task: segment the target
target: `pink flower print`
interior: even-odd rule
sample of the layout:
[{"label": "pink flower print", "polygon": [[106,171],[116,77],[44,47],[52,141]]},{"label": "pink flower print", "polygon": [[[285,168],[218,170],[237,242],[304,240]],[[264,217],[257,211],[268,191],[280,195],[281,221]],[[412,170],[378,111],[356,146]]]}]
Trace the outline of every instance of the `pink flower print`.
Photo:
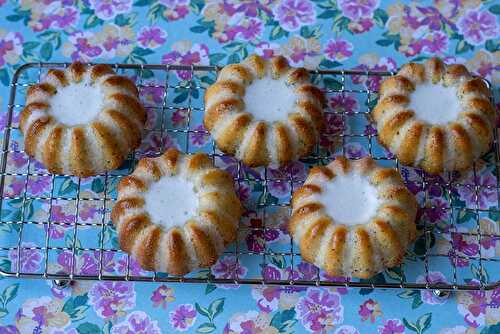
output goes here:
[{"label": "pink flower print", "polygon": [[367,299],[364,303],[360,305],[358,312],[358,313],[361,317],[363,321],[370,319],[370,323],[374,323],[377,317],[381,317],[382,315],[380,304],[372,299]]},{"label": "pink flower print", "polygon": [[457,24],[460,32],[464,37],[467,42],[473,45],[480,45],[489,39],[496,38],[499,33],[499,29],[495,15],[486,10],[481,11],[476,9],[468,11],[464,16],[462,16]]},{"label": "pink flower print", "polygon": [[0,29],[0,68],[4,68],[5,64],[9,64],[13,65],[17,63],[21,54],[22,56],[23,45],[23,39],[22,35],[18,32],[6,32]]},{"label": "pink flower print", "polygon": [[[445,276],[440,272],[434,271],[430,271],[427,276],[421,275],[417,276],[416,282],[424,284],[428,283],[430,284],[447,283]],[[447,297],[439,297],[434,294],[432,290],[421,290],[420,295],[421,293],[421,298],[424,303],[431,305],[436,305],[443,304],[447,301]]]},{"label": "pink flower print", "polygon": [[358,102],[353,95],[345,93],[340,93],[332,96],[329,100],[329,105],[332,110],[336,113],[342,113],[351,114],[359,110],[359,106]]},{"label": "pink flower print", "polygon": [[89,0],[90,6],[94,11],[95,15],[99,18],[103,20],[111,20],[115,18],[119,14],[129,13],[132,8],[132,0]]},{"label": "pink flower print", "polygon": [[300,298],[296,306],[297,317],[308,331],[315,332],[326,332],[332,329],[334,326],[343,322],[344,309],[341,303],[341,298],[339,294],[326,289],[310,288],[307,291],[306,295]]},{"label": "pink flower print", "polygon": [[266,243],[271,243],[279,239],[280,234],[278,230],[272,229],[265,229],[267,230],[259,229],[252,229],[246,237],[246,242],[248,250],[254,252],[264,252]]},{"label": "pink flower print", "polygon": [[167,303],[175,300],[175,298],[173,294],[173,289],[166,286],[167,285],[162,285],[153,291],[153,293],[150,299],[153,303],[153,307],[158,307],[161,305],[162,308],[165,309],[167,308]]},{"label": "pink flower print", "polygon": [[[209,65],[209,51],[208,47],[204,44],[193,44],[189,41],[180,41],[172,44],[172,51],[165,54],[162,58],[162,64],[198,65]],[[192,75],[190,71],[177,71],[177,76],[182,80],[189,80]]]},{"label": "pink flower print", "polygon": [[284,0],[274,7],[273,12],[275,20],[277,20],[283,29],[290,32],[295,31],[306,25],[311,25],[315,23],[316,17],[316,12],[313,3],[308,0]]},{"label": "pink flower print", "polygon": [[[493,323],[492,320],[496,319],[500,305],[500,288],[497,288],[491,291],[477,290],[478,291],[460,292],[457,293],[457,305],[458,313],[464,316],[465,323],[469,326],[475,328],[482,326],[486,323]],[[469,282],[469,284],[474,285],[479,285],[479,281],[475,279]]]},{"label": "pink flower print", "polygon": [[82,203],[84,204],[80,204],[79,213],[79,218],[84,221],[88,221],[88,220],[92,221],[95,217],[100,215],[104,212],[102,207],[96,207],[97,203]]},{"label": "pink flower print", "polygon": [[[456,261],[456,265],[459,267],[465,267],[469,265],[468,257],[473,257],[478,255],[479,251],[479,246],[474,236],[468,236],[461,233],[451,232],[451,243],[452,247],[448,254],[451,262]],[[458,257],[455,256],[457,253]]]},{"label": "pink flower print", "polygon": [[251,188],[246,184],[242,183],[237,187],[236,191],[239,198],[243,203],[247,202],[250,198],[251,194]]},{"label": "pink flower print", "polygon": [[374,25],[373,19],[371,18],[361,18],[361,19],[357,21],[353,21],[348,24],[348,30],[354,33],[358,34],[366,32],[370,30]]},{"label": "pink flower print", "polygon": [[189,110],[187,109],[177,109],[172,113],[171,120],[173,124],[174,127],[181,127],[186,125],[189,113]]},{"label": "pink flower print", "polygon": [[27,299],[18,310],[15,317],[17,330],[22,333],[44,334],[49,333],[53,333],[59,330],[63,330],[70,324],[71,320],[68,314],[63,309],[64,304],[62,299],[55,299],[48,296],[44,296],[36,299]]},{"label": "pink flower print", "polygon": [[364,1],[354,0],[339,0],[337,3],[344,16],[352,20],[352,21],[356,21],[362,18],[372,17],[374,11],[379,5],[379,0],[368,0]]},{"label": "pink flower print", "polygon": [[70,0],[63,0],[61,1],[39,1],[36,7],[32,8],[31,17],[28,24],[34,31],[38,32],[43,31],[48,29],[63,30],[77,25],[80,17],[80,13],[76,6],[76,1]]},{"label": "pink flower print", "polygon": [[145,312],[141,311],[135,311],[129,314],[128,314],[125,320],[121,322],[114,325],[111,330],[111,334],[161,334],[161,330],[158,326],[158,322],[151,319]]},{"label": "pink flower print", "polygon": [[279,45],[276,43],[272,43],[267,41],[263,41],[258,43],[255,47],[254,52],[258,55],[266,59],[269,59],[280,54]]},{"label": "pink flower print", "polygon": [[149,27],[145,26],[140,29],[138,36],[138,45],[146,49],[155,49],[163,45],[166,41],[167,33],[161,27],[157,26],[153,26]]},{"label": "pink flower print", "polygon": [[210,139],[210,135],[209,133],[203,125],[200,125],[194,128],[194,132],[191,132],[189,136],[191,144],[196,147],[201,147],[205,145],[209,140]]},{"label": "pink flower print", "polygon": [[169,315],[170,324],[175,330],[182,331],[187,331],[191,327],[192,327],[196,319],[197,312],[192,304],[180,304],[175,310],[170,312]]},{"label": "pink flower print", "polygon": [[[461,200],[465,201],[467,207],[472,208],[487,209],[490,207],[495,205],[497,200],[495,187],[496,183],[495,176],[489,171],[478,175],[469,177],[463,182],[465,185],[458,188],[458,192]],[[480,186],[477,192],[474,186],[472,186],[476,184]]]},{"label": "pink flower print", "polygon": [[427,34],[421,41],[422,45],[422,51],[431,54],[444,54],[448,51],[448,47],[449,41],[448,36],[444,33],[440,31],[437,31],[432,33]]},{"label": "pink flower print", "polygon": [[[236,279],[245,277],[248,271],[246,267],[242,266],[235,256],[231,255],[230,256],[226,256],[219,258],[217,262],[211,269],[213,275],[217,278],[232,279]],[[223,285],[219,287],[228,289],[237,288],[237,285]]]},{"label": "pink flower print", "polygon": [[190,0],[159,0],[159,3],[163,4],[166,8],[163,14],[169,21],[173,21],[184,18],[185,16],[189,14],[189,6]]},{"label": "pink flower print", "polygon": [[335,139],[341,138],[338,136],[341,135],[345,129],[345,125],[344,123],[343,116],[339,114],[335,113],[326,113],[325,116],[326,121],[326,125],[325,129],[321,135],[320,140],[320,146],[332,152],[335,148],[336,143]]},{"label": "pink flower print", "polygon": [[[145,82],[143,87],[141,89],[141,96],[143,101],[147,104],[154,106],[160,106],[163,104],[164,94],[164,90],[162,86],[161,88],[159,82]],[[154,117],[156,120],[157,113],[153,110]],[[147,120],[151,123],[153,123],[152,120]]]},{"label": "pink flower print", "polygon": [[260,19],[254,18],[247,19],[241,13],[236,15],[232,19],[234,25],[227,27],[225,33],[228,40],[232,40],[239,39],[245,41],[252,41],[257,39],[262,33],[264,25]]},{"label": "pink flower print", "polygon": [[51,215],[53,220],[59,223],[63,223],[70,224],[75,222],[75,215],[70,214],[66,214],[63,210],[63,206],[61,205],[53,205],[52,208]]},{"label": "pink flower print", "polygon": [[88,293],[89,299],[89,304],[93,306],[94,310],[99,317],[107,319],[110,318],[115,319],[126,314],[126,311],[131,309],[135,306],[136,300],[136,294],[133,283],[129,282],[120,282],[105,281],[93,283],[94,284]]},{"label": "pink flower print", "polygon": [[[39,271],[41,267],[41,263],[43,258],[41,251],[35,248],[36,244],[29,242],[23,242],[21,246],[20,255],[19,271],[23,273],[35,273]],[[18,272],[18,249],[11,249],[8,253],[8,257],[11,262],[11,272]]]},{"label": "pink flower print", "polygon": [[387,319],[389,320],[385,320],[383,326],[379,326],[378,329],[378,333],[381,334],[403,334],[405,331],[405,327],[403,323],[398,319]]},{"label": "pink flower print", "polygon": [[[55,239],[60,239],[64,237],[66,231],[70,229],[72,225],[66,224],[60,224],[52,223],[50,226],[50,232],[49,234],[50,238]],[[49,225],[44,225],[44,229],[47,230],[48,226]]]},{"label": "pink flower print", "polygon": [[349,58],[353,53],[353,45],[349,41],[342,39],[330,39],[327,43],[324,50],[327,59],[334,61],[343,61]]},{"label": "pink flower print", "polygon": [[93,37],[92,33],[86,31],[84,32],[78,31],[71,34],[68,38],[68,43],[65,43],[63,50],[63,54],[70,57],[74,61],[89,61],[101,55],[103,51],[101,47],[91,43],[90,41]]}]

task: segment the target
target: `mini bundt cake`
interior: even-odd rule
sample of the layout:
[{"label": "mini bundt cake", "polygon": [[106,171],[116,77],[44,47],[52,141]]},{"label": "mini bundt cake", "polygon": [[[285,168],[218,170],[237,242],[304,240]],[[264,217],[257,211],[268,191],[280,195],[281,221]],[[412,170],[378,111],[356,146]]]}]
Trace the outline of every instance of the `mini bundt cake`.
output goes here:
[{"label": "mini bundt cake", "polygon": [[20,128],[24,136],[24,144],[26,153],[44,164],[49,172],[57,174],[70,174],[83,177],[95,175],[117,168],[131,151],[139,146],[141,139],[141,133],[146,121],[146,112],[139,101],[137,88],[131,80],[123,76],[116,75],[111,66],[102,64],[87,67],[81,63],[73,63],[64,70],[51,69],[42,83],[30,86],[27,92],[26,103],[20,117]]},{"label": "mini bundt cake", "polygon": [[291,235],[300,248],[302,259],[324,269],[327,275],[368,278],[388,267],[392,267],[401,263],[406,250],[416,237],[416,228],[415,221],[417,209],[417,203],[412,193],[406,188],[400,175],[397,170],[378,166],[373,159],[368,157],[358,160],[349,160],[342,157],[338,157],[328,165],[312,168],[303,186],[295,191],[292,198],[292,214],[288,228]]},{"label": "mini bundt cake", "polygon": [[165,272],[175,275],[183,275],[197,268],[208,267],[214,264],[227,245],[236,239],[238,222],[242,212],[242,207],[234,189],[233,179],[227,172],[214,167],[209,157],[205,154],[184,155],[175,149],[169,149],[161,157],[141,159],[133,173],[121,180],[118,186],[118,200],[113,208],[111,218],[117,230],[121,249],[134,256],[144,269]]},{"label": "mini bundt cake", "polygon": [[490,91],[483,79],[471,76],[465,66],[457,64],[447,65],[437,58],[431,58],[423,64],[409,63],[403,66],[396,75],[388,78],[381,84],[379,100],[371,115],[376,123],[380,142],[393,153],[403,164],[419,167],[431,174],[467,169],[477,159],[489,150],[492,142],[496,113],[490,99]]},{"label": "mini bundt cake", "polygon": [[239,64],[226,65],[220,72],[216,82],[207,89],[205,96],[205,110],[204,125],[211,133],[219,149],[225,153],[232,154],[249,166],[263,166],[271,164],[282,165],[305,156],[312,152],[320,132],[324,126],[323,108],[325,104],[325,98],[320,89],[310,83],[309,74],[304,68],[291,68],[285,58],[280,56],[267,60],[256,55],[252,55]]}]

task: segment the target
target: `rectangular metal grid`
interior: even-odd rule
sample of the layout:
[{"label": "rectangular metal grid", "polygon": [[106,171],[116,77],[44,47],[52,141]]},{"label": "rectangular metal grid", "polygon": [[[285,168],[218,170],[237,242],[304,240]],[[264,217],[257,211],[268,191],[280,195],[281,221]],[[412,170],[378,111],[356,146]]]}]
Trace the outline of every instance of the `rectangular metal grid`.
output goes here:
[{"label": "rectangular metal grid", "polygon": [[[416,171],[420,178],[418,182],[425,195],[420,204],[431,210],[445,210],[448,215],[448,239],[452,253],[442,254],[436,252],[431,235],[434,228],[425,222],[418,227],[423,232],[425,252],[419,256],[424,260],[407,261],[389,274],[386,281],[346,279],[334,280],[326,278],[317,271],[315,277],[306,279],[290,277],[275,279],[265,279],[260,271],[253,277],[240,277],[235,273],[229,277],[216,277],[207,269],[183,277],[171,276],[161,273],[134,273],[129,257],[116,247],[109,247],[107,237],[113,228],[108,215],[115,198],[111,189],[121,177],[132,171],[138,158],[144,155],[157,155],[163,152],[166,144],[164,134],[185,137],[182,149],[190,154],[197,150],[190,147],[190,135],[208,135],[207,131],[190,126],[195,114],[201,115],[204,110],[202,104],[195,105],[208,83],[204,78],[215,78],[219,68],[214,66],[193,66],[118,64],[113,65],[117,72],[131,76],[135,79],[141,93],[148,89],[161,90],[162,99],[158,105],[146,107],[156,113],[159,125],[147,130],[144,140],[153,140],[148,136],[158,134],[161,139],[157,149],[146,151],[137,150],[131,157],[125,172],[112,172],[94,177],[103,180],[103,195],[87,197],[80,178],[76,178],[76,188],[67,195],[55,194],[55,185],[62,179],[72,178],[68,175],[53,175],[34,167],[35,162],[27,157],[22,150],[12,146],[18,128],[14,121],[15,115],[22,109],[24,101],[18,102],[20,91],[40,80],[44,73],[51,68],[65,68],[69,63],[30,63],[20,67],[13,76],[8,107],[8,115],[2,147],[0,190],[2,213],[6,201],[17,200],[21,209],[18,219],[0,222],[0,257],[9,252],[19,259],[26,252],[33,250],[41,252],[43,257],[42,269],[38,272],[26,271],[20,260],[9,268],[1,267],[0,275],[12,277],[80,280],[113,280],[232,284],[254,284],[357,287],[364,288],[392,288],[464,290],[492,289],[500,285],[498,271],[494,273],[496,277],[484,277],[484,264],[489,263],[497,269],[500,258],[496,256],[482,256],[481,249],[482,238],[499,241],[498,225],[495,232],[484,233],[480,225],[480,218],[487,214],[499,215],[500,192],[498,131],[495,131],[493,154],[496,185],[484,185],[477,181],[478,165],[473,165],[474,184],[457,183],[451,173],[439,181]],[[238,187],[245,183],[259,184],[263,191],[256,203],[255,210],[262,219],[262,225],[256,227],[240,225],[238,242],[225,253],[245,265],[253,260],[261,268],[269,263],[269,257],[282,257],[290,260],[292,273],[301,255],[291,239],[284,250],[276,250],[266,243],[262,251],[246,251],[241,242],[248,233],[258,230],[265,232],[274,228],[266,224],[266,215],[274,209],[289,210],[289,202],[268,203],[269,183],[289,183],[289,195],[298,183],[291,171],[287,177],[274,176],[267,168],[262,168],[261,177],[250,178],[245,173],[245,167],[238,161],[235,182]],[[327,110],[327,115],[340,115],[343,124],[349,124],[349,118],[363,117],[368,124],[370,110],[376,100],[376,91],[369,90],[370,85],[354,85],[354,81],[377,80],[394,73],[344,70],[318,70],[312,72],[314,79],[330,97],[342,94],[353,94],[364,98],[360,110],[351,113]],[[336,154],[349,155],[346,148],[350,141],[363,140],[366,144],[368,153],[382,164],[395,167],[401,172],[399,162],[389,155],[376,154],[376,133],[346,130],[341,133],[331,133],[329,138],[338,142],[338,152],[332,152],[318,146],[313,154],[303,160],[311,165],[328,163]],[[453,233],[474,239],[479,250],[478,256],[465,256],[454,251],[451,240]],[[452,203],[453,187],[463,187],[473,191],[475,208],[460,208]],[[28,193],[29,179],[39,177],[50,178],[51,192],[42,196],[33,196]],[[74,216],[70,222],[58,222],[53,219],[53,208],[56,201],[74,205]],[[459,261],[477,262],[478,284],[460,280],[461,271],[457,265]],[[81,221],[80,211],[85,202],[100,202],[100,219],[89,222]],[[125,263],[122,273],[112,274],[106,271],[106,259],[109,254],[123,254]],[[40,201],[46,203],[47,218],[36,221],[25,219],[33,201]],[[448,206],[443,208],[434,207],[428,186],[440,187],[448,196]],[[165,115],[180,110],[187,112],[187,124],[179,129],[168,124]],[[497,201],[497,209],[483,209],[478,201],[482,190],[494,191]],[[88,253],[93,253],[98,265],[93,274],[81,274],[77,268]],[[53,254],[65,253],[70,258],[65,272],[51,272],[51,267],[55,262]],[[23,188],[19,196],[9,196],[6,191],[9,177],[23,179]],[[26,171],[7,170],[9,160],[16,154],[28,160]],[[51,230],[64,226],[70,244],[59,246],[51,238]],[[456,225],[457,215],[471,215],[474,225],[471,230],[460,232]],[[437,266],[451,273],[446,283],[429,280],[429,273]],[[25,244],[25,240],[30,238],[32,226],[44,228],[44,235],[38,242]],[[207,152],[217,165],[218,160],[225,157],[211,140]],[[82,233],[98,242],[92,248],[79,244],[78,238]],[[179,107],[169,95],[187,92],[186,104]],[[173,80],[176,76],[174,72],[183,74],[187,80]],[[17,233],[16,241],[6,234],[6,230]],[[35,71],[35,78],[30,78],[29,71]],[[418,276],[426,277],[422,281]]]}]

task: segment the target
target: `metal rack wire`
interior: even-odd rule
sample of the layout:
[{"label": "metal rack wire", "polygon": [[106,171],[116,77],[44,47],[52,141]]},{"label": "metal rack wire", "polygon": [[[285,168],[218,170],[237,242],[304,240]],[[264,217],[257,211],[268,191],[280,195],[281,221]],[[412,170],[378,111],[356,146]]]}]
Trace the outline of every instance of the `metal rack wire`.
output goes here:
[{"label": "metal rack wire", "polygon": [[[435,247],[435,227],[422,218],[419,224],[423,249],[419,254],[411,253],[403,264],[387,272],[383,279],[379,277],[372,280],[334,279],[324,276],[318,269],[313,276],[285,275],[278,277],[265,277],[262,270],[276,258],[290,264],[281,271],[295,273],[300,263],[300,252],[290,239],[280,249],[265,242],[261,250],[245,249],[243,241],[250,233],[276,230],[276,226],[271,226],[267,217],[278,209],[289,214],[289,197],[301,180],[296,178],[290,170],[287,175],[277,175],[267,168],[263,168],[250,178],[244,165],[235,162],[235,183],[239,188],[249,184],[258,185],[261,192],[252,209],[262,223],[257,226],[240,224],[238,242],[226,251],[225,256],[231,257],[234,273],[224,276],[216,275],[210,270],[203,270],[182,277],[138,271],[133,268],[133,261],[112,242],[113,227],[108,216],[115,197],[113,189],[120,177],[132,171],[139,156],[160,154],[167,144],[164,136],[169,135],[182,139],[181,150],[190,153],[197,151],[190,144],[190,136],[209,136],[203,128],[193,126],[195,119],[203,114],[202,92],[216,76],[217,66],[203,66],[118,64],[113,65],[117,72],[134,77],[142,95],[147,90],[158,90],[161,101],[147,108],[156,115],[157,123],[146,130],[145,141],[160,137],[160,143],[152,151],[136,150],[122,169],[92,178],[92,184],[100,184],[99,195],[90,194],[85,185],[90,181],[66,175],[51,175],[27,156],[17,142],[20,133],[15,120],[24,103],[22,91],[40,80],[49,68],[65,68],[68,63],[30,63],[19,67],[13,76],[8,105],[7,123],[3,138],[0,169],[0,192],[2,216],[8,203],[14,203],[19,209],[13,220],[0,217],[0,274],[7,277],[65,280],[112,280],[228,284],[253,284],[315,286],[338,286],[368,288],[393,288],[459,290],[493,289],[500,285],[499,256],[482,254],[482,242],[485,238],[500,243],[499,227],[492,232],[484,232],[479,221],[486,215],[500,217],[500,154],[497,130],[494,139],[493,157],[487,167],[494,170],[495,184],[484,184],[478,181],[478,170],[486,166],[474,165],[472,183],[463,182],[452,173],[437,179],[415,170],[418,185],[424,194],[420,200],[421,206],[429,210],[442,210],[447,218],[437,236],[449,244],[449,252],[441,253]],[[339,154],[349,156],[348,143],[362,142],[368,154],[381,163],[402,170],[397,160],[378,146],[375,131],[368,131],[370,110],[378,94],[369,80],[378,80],[392,73],[348,70],[318,70],[312,72],[314,79],[329,97],[351,94],[361,101],[359,111],[328,110],[327,115],[335,116],[344,126],[344,131],[326,135],[338,145],[336,151],[318,145],[313,155],[303,160],[309,165],[325,164]],[[479,248],[478,256],[468,256],[455,250],[451,239],[456,236],[475,239],[474,246]],[[458,207],[452,200],[457,186],[473,192],[474,207]],[[269,201],[270,183],[285,184],[289,194],[287,199],[280,201]],[[33,271],[25,267],[20,259],[34,251],[41,256],[41,269]],[[50,192],[34,195],[29,192],[30,180],[44,178],[50,186]],[[444,207],[434,205],[428,187],[439,187],[447,196],[449,204]],[[55,202],[72,208],[74,214],[62,222],[54,218]],[[82,208],[89,203],[97,203],[99,218],[89,222],[82,218]],[[204,149],[218,165],[227,156],[218,151],[211,139]],[[485,209],[480,202],[481,191],[488,191],[496,196],[497,206]],[[177,111],[187,112],[187,120],[181,127],[170,124],[166,117]],[[46,217],[39,219],[30,219],[33,210],[32,203],[37,201],[45,205]],[[108,258],[122,255],[123,265],[119,273],[107,268]],[[469,215],[473,226],[465,232],[457,227],[458,215]],[[8,162],[15,157],[28,160],[23,170],[10,170]],[[432,270],[437,267],[450,273],[446,280],[435,281],[430,278]],[[10,179],[22,180],[22,190],[12,196],[7,190]],[[464,261],[474,263],[475,281],[458,264]],[[241,276],[237,272],[239,264],[257,267],[254,273]],[[63,246],[54,240],[53,231],[62,230],[66,237]],[[64,193],[57,192],[55,186],[68,181],[73,187]],[[360,121],[366,126],[365,131],[346,126]],[[91,261],[95,266],[85,272],[80,268],[85,261]],[[94,240],[89,246],[81,245],[79,238],[83,233],[82,239]],[[490,277],[486,275],[485,266],[490,267]],[[63,257],[64,266],[55,266]],[[41,231],[38,239],[31,236]]]}]

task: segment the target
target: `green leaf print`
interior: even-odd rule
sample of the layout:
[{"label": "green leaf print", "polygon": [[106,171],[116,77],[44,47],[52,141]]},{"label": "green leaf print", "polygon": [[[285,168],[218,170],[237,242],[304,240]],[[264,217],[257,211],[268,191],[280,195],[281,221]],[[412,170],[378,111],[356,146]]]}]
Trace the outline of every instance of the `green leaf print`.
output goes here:
[{"label": "green leaf print", "polygon": [[416,334],[421,334],[428,330],[431,326],[432,320],[432,314],[430,313],[426,313],[418,318],[416,322],[413,322],[405,318],[403,318],[403,322],[406,327],[412,331],[418,333]]},{"label": "green leaf print", "polygon": [[210,333],[216,330],[216,326],[213,321],[217,316],[223,312],[225,298],[220,298],[211,302],[208,307],[204,307],[197,303],[195,303],[195,307],[198,313],[203,316],[209,319],[209,321],[202,324],[197,328],[196,332],[201,333]]},{"label": "green leaf print", "polygon": [[95,324],[90,323],[88,322],[84,322],[86,323],[82,323],[76,328],[78,333],[81,334],[97,334],[102,333],[101,329]]}]

